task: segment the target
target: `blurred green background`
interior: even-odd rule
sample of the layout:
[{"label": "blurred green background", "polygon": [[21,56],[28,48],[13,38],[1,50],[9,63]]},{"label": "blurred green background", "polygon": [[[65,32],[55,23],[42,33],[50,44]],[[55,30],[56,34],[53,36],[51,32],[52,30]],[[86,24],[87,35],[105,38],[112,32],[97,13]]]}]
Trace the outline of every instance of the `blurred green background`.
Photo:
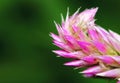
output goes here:
[{"label": "blurred green background", "polygon": [[52,32],[57,33],[55,26],[53,22],[54,20],[59,23],[61,23],[60,13],[61,14],[62,12],[65,18],[66,12],[68,6],[70,10],[70,15],[76,11],[80,6],[81,8],[80,12],[81,11],[87,8],[98,7],[99,7],[99,11],[97,12],[96,19],[98,19],[96,23],[102,26],[107,29],[111,29],[116,32],[120,33],[120,0],[0,0],[0,83],[91,83],[108,83],[115,83],[115,81],[103,79],[93,78],[84,78],[81,74],[77,73],[82,70],[81,69],[75,70],[74,69],[70,67],[66,67],[62,65],[65,61],[69,61],[68,60],[61,58],[56,58],[55,54],[50,51],[58,48],[52,44],[52,40],[49,36],[49,33]]}]

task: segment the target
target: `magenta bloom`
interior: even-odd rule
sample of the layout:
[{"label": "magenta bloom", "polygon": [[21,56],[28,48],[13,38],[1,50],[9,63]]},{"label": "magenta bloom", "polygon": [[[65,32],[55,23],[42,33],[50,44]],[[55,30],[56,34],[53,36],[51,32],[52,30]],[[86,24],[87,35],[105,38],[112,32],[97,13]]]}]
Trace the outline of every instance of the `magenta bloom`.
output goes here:
[{"label": "magenta bloom", "polygon": [[[95,24],[95,20],[94,18],[98,8],[94,8],[90,9],[87,9],[80,13],[78,9],[72,16],[69,16],[69,12],[68,10],[67,15],[65,21],[62,17],[62,24],[60,25],[56,23],[55,23],[57,28],[58,34],[58,35],[51,33],[51,37],[55,40],[53,40],[54,44],[60,48],[62,50],[58,50],[52,51],[55,53],[59,56],[66,58],[72,58],[73,60],[64,64],[64,65],[69,66],[71,66],[79,68],[86,67],[87,69],[81,72],[85,77],[97,77],[95,76],[101,77],[116,78],[114,79],[120,80],[120,55],[119,57],[120,51],[120,35],[110,30],[108,31],[99,26]],[[117,82],[120,83],[120,81]]]}]

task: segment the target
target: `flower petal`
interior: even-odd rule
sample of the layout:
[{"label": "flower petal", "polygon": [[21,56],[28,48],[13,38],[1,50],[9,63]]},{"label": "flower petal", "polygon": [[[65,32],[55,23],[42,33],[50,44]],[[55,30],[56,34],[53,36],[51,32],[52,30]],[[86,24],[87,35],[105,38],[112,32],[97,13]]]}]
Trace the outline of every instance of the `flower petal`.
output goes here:
[{"label": "flower petal", "polygon": [[101,42],[97,41],[95,41],[93,42],[95,46],[100,52],[104,54],[107,50],[106,49],[106,45]]},{"label": "flower petal", "polygon": [[89,64],[81,60],[76,60],[74,61],[68,62],[63,65],[70,66],[79,67],[83,67]]},{"label": "flower petal", "polygon": [[103,56],[98,56],[98,60],[99,59],[103,62],[107,64],[111,64],[115,63],[115,61],[112,57],[108,55],[109,56],[105,55]]},{"label": "flower petal", "polygon": [[79,17],[84,21],[86,22],[87,21],[92,21],[98,9],[99,8],[93,8],[91,9],[87,9],[81,13],[80,13]]},{"label": "flower petal", "polygon": [[92,67],[91,67],[81,72],[82,73],[86,76],[93,76],[97,74],[98,73],[105,71],[106,70],[99,66],[94,66]]},{"label": "flower petal", "polygon": [[51,33],[50,36],[56,41],[62,42],[61,41],[61,40],[58,35],[57,35],[53,33]]},{"label": "flower petal", "polygon": [[120,56],[110,56],[119,64],[120,64]]},{"label": "flower petal", "polygon": [[60,47],[60,48],[65,50],[66,51],[72,51],[72,48],[70,48],[70,45],[68,45],[62,42],[54,41],[53,41],[56,46]]},{"label": "flower petal", "polygon": [[61,50],[56,50],[54,51],[52,51],[60,56],[67,58],[78,58],[84,55],[80,52],[68,52]]},{"label": "flower petal", "polygon": [[120,77],[120,68],[115,69],[109,70],[101,73],[95,74],[98,76],[108,77],[115,78]]},{"label": "flower petal", "polygon": [[90,55],[91,56],[86,56],[81,59],[88,63],[92,64],[96,64],[97,62],[95,57]]},{"label": "flower petal", "polygon": [[90,49],[88,48],[90,45],[90,43],[83,41],[78,41],[78,43],[80,47],[83,51],[88,53]]}]

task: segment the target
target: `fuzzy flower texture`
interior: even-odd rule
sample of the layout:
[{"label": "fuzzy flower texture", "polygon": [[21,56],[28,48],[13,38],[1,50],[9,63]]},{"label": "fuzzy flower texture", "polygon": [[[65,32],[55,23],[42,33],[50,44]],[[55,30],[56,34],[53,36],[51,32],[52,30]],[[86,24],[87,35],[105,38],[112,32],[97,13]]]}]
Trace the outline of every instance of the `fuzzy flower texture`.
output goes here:
[{"label": "fuzzy flower texture", "polygon": [[58,35],[51,33],[50,35],[53,39],[53,43],[61,49],[62,50],[54,50],[53,52],[57,54],[58,56],[66,58],[70,58],[73,60],[64,64],[66,66],[71,66],[77,68],[85,68],[87,69],[79,73],[81,73],[86,77],[98,77],[113,78],[118,80],[118,83],[120,83],[120,43],[120,35],[110,30],[108,30],[108,31],[101,27],[95,24],[95,20],[94,18],[98,8],[93,8],[91,9],[87,9],[80,13],[79,14],[79,9],[71,16],[69,16],[69,11],[67,11],[67,15],[65,21],[63,17],[62,18],[62,24],[60,25],[56,23],[55,22],[58,33]]}]

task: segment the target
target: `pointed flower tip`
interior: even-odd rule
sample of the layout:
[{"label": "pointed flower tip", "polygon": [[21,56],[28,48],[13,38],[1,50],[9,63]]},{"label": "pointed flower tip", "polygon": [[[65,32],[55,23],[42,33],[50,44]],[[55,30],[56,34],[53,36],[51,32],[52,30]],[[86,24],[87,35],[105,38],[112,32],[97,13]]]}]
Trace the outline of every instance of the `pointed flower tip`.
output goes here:
[{"label": "pointed flower tip", "polygon": [[92,7],[91,12],[93,15],[94,17],[97,11],[98,11],[98,7],[94,8],[93,9]]},{"label": "pointed flower tip", "polygon": [[56,51],[52,51],[57,54],[59,54],[57,55],[65,58],[77,58],[74,56],[74,52],[73,54],[71,53],[67,53],[66,51],[60,50],[54,50]]},{"label": "pointed flower tip", "polygon": [[90,12],[94,14],[96,14],[97,10],[98,12],[98,7],[90,9]]},{"label": "pointed flower tip", "polygon": [[90,13],[94,13],[94,14],[98,11],[98,7],[94,7],[96,8],[87,9],[82,12]]},{"label": "pointed flower tip", "polygon": [[61,41],[58,35],[54,34],[55,33],[50,33],[49,36],[51,37],[56,41],[61,42]]},{"label": "pointed flower tip", "polygon": [[54,50],[51,52],[53,52],[59,56],[62,56],[63,52],[62,54],[62,51],[58,50]]},{"label": "pointed flower tip", "polygon": [[68,63],[64,63],[63,65],[68,66],[76,66],[76,63],[74,62],[66,62]]},{"label": "pointed flower tip", "polygon": [[60,50],[53,50],[52,52],[56,53],[54,54],[62,55],[64,53]]},{"label": "pointed flower tip", "polygon": [[89,78],[89,77],[93,77],[95,75],[92,73],[88,73],[80,72],[79,73],[84,75],[82,76]]},{"label": "pointed flower tip", "polygon": [[63,65],[68,66],[70,66],[77,67],[81,65],[81,61],[80,60],[76,60],[74,61],[68,62]]},{"label": "pointed flower tip", "polygon": [[99,8],[97,7],[91,9],[96,12],[97,12]]},{"label": "pointed flower tip", "polygon": [[80,12],[80,15],[85,17],[84,20],[88,21],[86,20],[91,21],[93,20],[98,9],[98,7],[95,8],[88,9],[84,10],[81,14]]},{"label": "pointed flower tip", "polygon": [[51,32],[49,34],[50,37],[54,38],[55,34]]}]

